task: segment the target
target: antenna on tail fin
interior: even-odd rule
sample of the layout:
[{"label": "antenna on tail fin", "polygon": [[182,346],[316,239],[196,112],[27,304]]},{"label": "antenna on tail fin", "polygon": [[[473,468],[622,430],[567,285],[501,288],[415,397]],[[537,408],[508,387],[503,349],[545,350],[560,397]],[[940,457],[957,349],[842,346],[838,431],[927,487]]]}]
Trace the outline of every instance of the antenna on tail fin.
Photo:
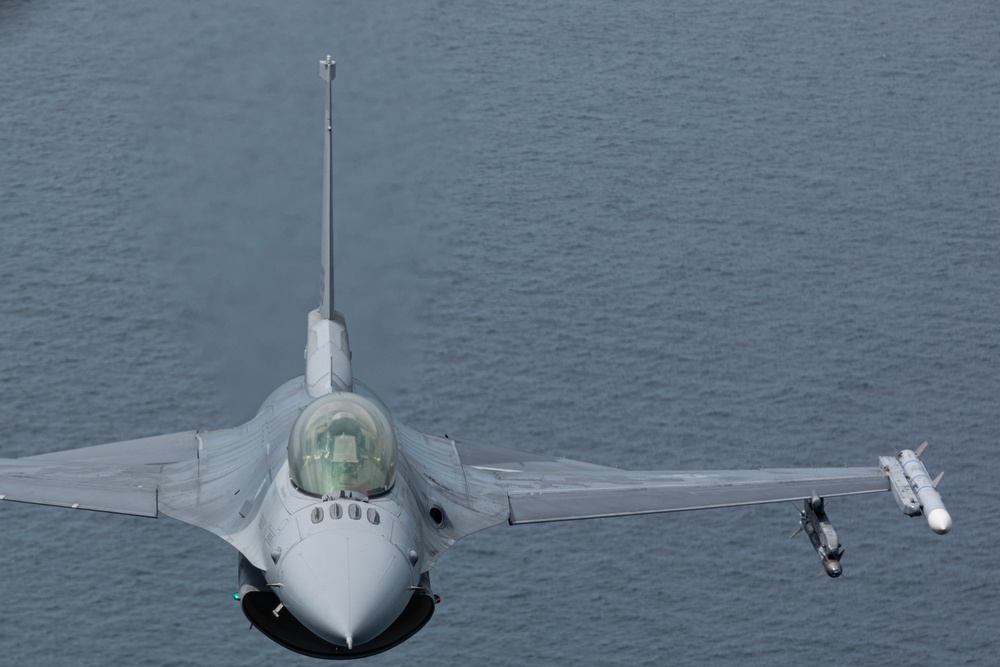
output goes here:
[{"label": "antenna on tail fin", "polygon": [[325,61],[320,61],[320,77],[326,81],[326,100],[324,160],[324,182],[322,229],[322,294],[320,308],[320,313],[323,319],[332,319],[334,312],[334,279],[333,266],[334,260],[332,188],[332,82],[335,77],[336,66],[329,54]]}]

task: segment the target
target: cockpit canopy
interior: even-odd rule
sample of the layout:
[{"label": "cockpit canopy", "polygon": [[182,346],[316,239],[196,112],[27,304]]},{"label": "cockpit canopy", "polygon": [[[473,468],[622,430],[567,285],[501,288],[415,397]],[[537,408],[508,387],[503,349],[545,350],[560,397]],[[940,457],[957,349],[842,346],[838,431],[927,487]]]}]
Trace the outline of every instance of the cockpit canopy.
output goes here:
[{"label": "cockpit canopy", "polygon": [[336,392],[318,398],[306,407],[293,425],[288,442],[289,470],[292,482],[305,493],[320,496],[342,490],[358,492],[371,497],[387,492],[393,484],[397,466],[397,447],[393,429],[385,413],[372,401],[353,393]]}]

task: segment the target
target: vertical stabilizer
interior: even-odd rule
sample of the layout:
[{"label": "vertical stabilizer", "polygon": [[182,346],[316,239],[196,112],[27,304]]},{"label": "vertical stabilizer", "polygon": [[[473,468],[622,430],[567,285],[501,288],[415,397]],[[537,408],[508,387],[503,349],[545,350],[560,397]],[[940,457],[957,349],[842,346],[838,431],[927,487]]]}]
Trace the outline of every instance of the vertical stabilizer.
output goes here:
[{"label": "vertical stabilizer", "polygon": [[328,54],[326,61],[320,61],[320,76],[326,83],[326,106],[325,123],[323,201],[322,228],[322,293],[320,311],[323,319],[331,320],[334,312],[334,265],[333,243],[332,170],[332,82],[335,77],[336,65]]},{"label": "vertical stabilizer", "polygon": [[313,396],[320,396],[334,391],[353,390],[351,358],[346,325],[343,316],[334,309],[334,274],[332,192],[332,82],[335,76],[335,62],[328,55],[325,61],[320,61],[320,76],[326,83],[326,98],[322,233],[322,293],[320,307],[309,314],[307,340],[305,354],[306,366],[305,379],[308,393]]}]

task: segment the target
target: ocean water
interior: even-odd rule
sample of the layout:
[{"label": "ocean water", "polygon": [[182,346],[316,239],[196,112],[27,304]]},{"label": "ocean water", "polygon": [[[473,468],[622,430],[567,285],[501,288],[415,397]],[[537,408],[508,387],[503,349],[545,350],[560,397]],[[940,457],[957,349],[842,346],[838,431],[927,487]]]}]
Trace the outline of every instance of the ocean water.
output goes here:
[{"label": "ocean water", "polygon": [[[329,52],[338,62],[335,96],[337,303],[350,327],[356,374],[374,388],[402,421],[419,429],[633,469],[875,465],[878,456],[930,440],[926,461],[956,522],[944,538],[899,513],[889,495],[837,500],[828,511],[847,550],[844,578],[828,581],[804,536],[788,541],[798,518],[792,505],[495,529],[462,540],[433,569],[434,589],[444,599],[430,624],[407,643],[365,664],[766,665],[803,663],[992,665],[1000,649],[996,631],[1000,374],[1000,13],[990,2],[740,6],[628,1],[616,3],[294,3],[39,3],[0,1],[0,456],[13,457],[185,429],[236,426],[280,383],[301,373],[306,313],[317,304],[323,91],[316,63]],[[220,539],[169,519],[152,521],[3,503],[0,507],[0,663],[14,665],[313,665],[250,630],[235,601],[236,554]]]}]

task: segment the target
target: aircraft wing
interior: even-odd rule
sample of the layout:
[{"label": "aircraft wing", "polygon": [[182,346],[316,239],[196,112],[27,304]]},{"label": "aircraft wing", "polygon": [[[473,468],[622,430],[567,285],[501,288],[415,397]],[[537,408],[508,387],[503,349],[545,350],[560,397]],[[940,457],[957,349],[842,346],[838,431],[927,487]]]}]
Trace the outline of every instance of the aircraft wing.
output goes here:
[{"label": "aircraft wing", "polygon": [[773,469],[713,471],[628,471],[571,460],[541,456],[512,449],[426,435],[397,425],[408,461],[422,477],[426,495],[448,517],[439,530],[448,538],[435,548],[441,552],[463,536],[498,523],[520,524],[656,513],[791,501],[887,491],[892,487],[883,467]]},{"label": "aircraft wing", "polygon": [[0,500],[5,500],[150,517],[157,517],[157,484],[155,470],[146,470],[139,467],[128,468],[119,466],[92,466],[76,463],[42,462],[25,459],[0,459]]},{"label": "aircraft wing", "polygon": [[50,453],[17,459],[0,459],[0,499],[5,500],[148,517],[158,516],[158,487],[162,479],[162,465],[197,458],[197,433],[192,431]]},{"label": "aircraft wing", "polygon": [[440,486],[460,486],[464,493],[452,497],[455,502],[481,506],[480,497],[491,497],[494,515],[498,505],[504,505],[505,519],[512,524],[608,517],[801,500],[817,496],[824,497],[888,491],[890,484],[885,472],[879,467],[688,471],[628,471],[571,460],[541,456],[507,448],[422,435],[403,439],[407,445],[420,444],[416,457],[426,462],[426,473]]},{"label": "aircraft wing", "polygon": [[[49,453],[16,459],[0,459],[0,500],[14,501],[155,518],[163,514],[218,535],[235,546],[256,565],[262,568],[264,559],[254,525],[275,473],[286,459],[284,444],[297,410],[276,410],[269,401],[252,420],[236,428],[213,431],[188,431]],[[271,401],[303,402],[308,398],[301,390],[301,379],[295,379],[272,394]]]},{"label": "aircraft wing", "polygon": [[199,446],[198,442],[199,436],[196,430],[169,434],[36,455],[18,460],[23,461],[56,462],[77,462],[92,465],[108,464],[122,466],[132,465],[159,466],[197,458]]},{"label": "aircraft wing", "polygon": [[247,529],[255,517],[271,478],[269,466],[280,453],[263,441],[267,428],[251,422],[242,428],[206,433],[191,431],[49,453],[17,459],[0,459],[0,500],[12,501],[155,518],[163,514],[214,533],[248,554],[256,562],[263,562]]},{"label": "aircraft wing", "polygon": [[491,476],[507,496],[509,507],[508,522],[514,524],[608,517],[802,500],[815,496],[826,497],[886,491],[891,487],[882,468],[818,468],[696,471],[627,471],[561,459],[546,459],[499,447],[457,442],[456,451],[467,473]]},{"label": "aircraft wing", "polygon": [[504,473],[510,509],[509,523],[514,524],[619,516],[758,504],[886,491],[890,488],[887,478],[880,468],[818,468],[814,469],[780,469],[674,472],[642,472],[610,471],[606,473],[530,475]]}]

